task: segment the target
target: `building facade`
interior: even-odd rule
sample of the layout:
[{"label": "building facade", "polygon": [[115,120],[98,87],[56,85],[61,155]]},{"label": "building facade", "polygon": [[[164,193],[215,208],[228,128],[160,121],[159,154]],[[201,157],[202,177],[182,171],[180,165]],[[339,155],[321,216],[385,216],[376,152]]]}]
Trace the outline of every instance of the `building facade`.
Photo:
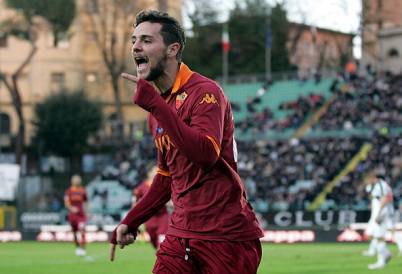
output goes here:
[{"label": "building facade", "polygon": [[[393,43],[399,39],[395,39],[398,35],[398,28],[402,27],[402,0],[362,0],[362,29],[361,33],[362,37],[362,58],[361,63],[364,67],[369,65],[373,68],[383,70],[391,70],[395,69],[394,63],[395,63],[397,59],[395,53],[392,48],[397,49],[398,45]],[[385,41],[380,42],[381,38]],[[393,44],[391,47],[390,43]],[[393,52],[388,52],[390,50]]]},{"label": "building facade", "polygon": [[289,54],[289,59],[290,63],[296,66],[300,77],[307,77],[317,72],[321,72],[324,70],[336,70],[343,66],[353,55],[353,34],[340,32],[322,28],[318,28],[307,25],[295,23],[290,23],[287,46]]},{"label": "building facade", "polygon": [[402,27],[398,27],[396,28],[387,28],[380,31],[378,35],[379,41],[379,57],[381,61],[380,69],[391,72],[395,74],[399,74],[402,73]]},{"label": "building facade", "polygon": [[[110,74],[110,69],[105,65],[103,48],[110,58],[115,58],[116,64],[124,64],[125,71],[133,74],[135,69],[130,56],[131,41],[130,36],[136,13],[143,9],[157,9],[166,10],[175,17],[181,19],[181,1],[155,0],[130,1],[123,0],[116,3],[127,4],[123,6],[111,6],[112,1],[102,0],[76,0],[76,16],[67,34],[55,45],[51,27],[43,19],[35,18],[35,25],[37,29],[37,38],[35,42],[37,49],[32,59],[22,72],[18,80],[25,122],[26,132],[25,144],[29,143],[34,132],[32,121],[34,117],[34,108],[36,104],[41,102],[47,97],[60,92],[72,92],[82,90],[87,94],[90,99],[101,102],[106,120],[105,126],[99,134],[105,138],[113,134],[113,122],[116,116],[113,87]],[[6,77],[10,77],[24,61],[32,48],[29,42],[17,38],[0,29],[0,72]],[[18,132],[18,118],[12,103],[12,99],[5,85],[0,80],[0,148],[10,146],[13,138]],[[144,120],[146,113],[131,103],[132,87],[123,81],[117,81],[120,89],[121,108],[125,123],[123,125],[125,136],[129,138],[137,123]],[[17,12],[6,7],[4,1],[0,0],[0,21],[13,20],[19,17]],[[113,8],[118,9],[117,17],[111,18]],[[112,40],[114,44],[115,54],[110,51]]]}]

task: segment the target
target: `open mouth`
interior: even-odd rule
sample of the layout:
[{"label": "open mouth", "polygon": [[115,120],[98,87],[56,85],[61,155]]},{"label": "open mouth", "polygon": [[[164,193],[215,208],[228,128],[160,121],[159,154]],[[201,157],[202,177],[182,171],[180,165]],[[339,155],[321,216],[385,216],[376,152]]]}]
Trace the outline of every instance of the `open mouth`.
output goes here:
[{"label": "open mouth", "polygon": [[147,58],[143,56],[139,56],[134,58],[137,65],[137,71],[140,72],[144,71],[148,66],[149,61],[148,58]]}]

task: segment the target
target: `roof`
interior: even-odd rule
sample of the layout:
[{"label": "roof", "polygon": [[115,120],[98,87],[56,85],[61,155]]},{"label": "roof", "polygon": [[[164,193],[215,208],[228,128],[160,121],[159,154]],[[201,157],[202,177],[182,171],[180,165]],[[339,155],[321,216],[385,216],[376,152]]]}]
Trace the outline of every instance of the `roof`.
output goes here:
[{"label": "roof", "polygon": [[317,31],[322,32],[330,32],[330,33],[342,35],[349,36],[352,38],[358,34],[354,33],[348,33],[335,30],[325,28],[317,27],[309,25],[302,23],[293,22],[289,22],[289,26],[292,27],[292,26],[297,27],[302,27],[302,28],[310,30],[313,27],[315,27]]}]

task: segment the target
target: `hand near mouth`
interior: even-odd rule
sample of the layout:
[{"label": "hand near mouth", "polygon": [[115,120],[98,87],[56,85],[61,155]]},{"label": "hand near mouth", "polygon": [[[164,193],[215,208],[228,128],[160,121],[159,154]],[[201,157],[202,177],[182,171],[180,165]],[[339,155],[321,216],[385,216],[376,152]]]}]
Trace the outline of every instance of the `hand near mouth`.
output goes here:
[{"label": "hand near mouth", "polygon": [[123,78],[129,80],[134,83],[136,84],[140,78],[134,75],[126,73],[122,73],[121,76]]},{"label": "hand near mouth", "polygon": [[120,76],[125,79],[130,81],[130,82],[134,83],[133,93],[133,97],[137,92],[137,86],[138,82],[141,78],[135,75],[134,75],[127,73],[121,73],[121,75]]}]

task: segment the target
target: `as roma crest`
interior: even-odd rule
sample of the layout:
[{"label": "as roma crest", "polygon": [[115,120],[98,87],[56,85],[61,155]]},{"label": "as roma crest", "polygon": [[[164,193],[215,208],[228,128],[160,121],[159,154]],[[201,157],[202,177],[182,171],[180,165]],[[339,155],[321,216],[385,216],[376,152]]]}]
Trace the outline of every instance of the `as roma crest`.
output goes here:
[{"label": "as roma crest", "polygon": [[176,97],[176,105],[175,103],[176,109],[180,108],[180,106],[185,102],[183,101],[187,98],[188,94],[185,92],[183,92],[179,94]]}]

